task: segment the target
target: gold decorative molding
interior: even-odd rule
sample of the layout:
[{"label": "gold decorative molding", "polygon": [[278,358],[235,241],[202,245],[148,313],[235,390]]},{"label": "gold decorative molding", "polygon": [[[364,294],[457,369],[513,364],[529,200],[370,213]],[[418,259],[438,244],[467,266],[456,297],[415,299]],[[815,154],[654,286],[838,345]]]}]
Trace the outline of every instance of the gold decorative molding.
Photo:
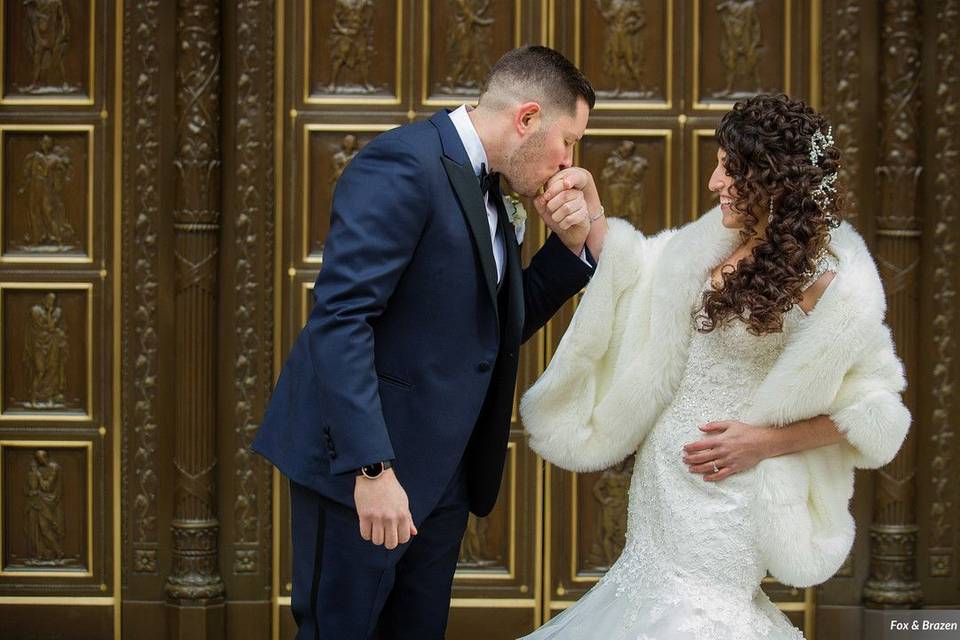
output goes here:
[{"label": "gold decorative molding", "polygon": [[451,598],[450,607],[455,608],[531,608],[536,606],[536,599],[508,598]]},{"label": "gold decorative molding", "polygon": [[[111,596],[0,596],[0,606],[5,605],[22,606],[20,605],[39,606],[115,606],[115,598]],[[115,640],[120,640],[119,628],[114,635]]]},{"label": "gold decorative molding", "polygon": [[[544,510],[542,519],[544,523],[543,554],[544,559],[542,596],[541,600],[543,614],[541,623],[548,621],[554,608],[552,575],[553,553],[553,490],[552,475],[554,467],[551,463],[544,463],[543,479],[544,485]],[[549,350],[550,341],[549,336],[545,336],[545,341]],[[549,329],[550,323],[546,325]]]},{"label": "gold decorative molding", "polygon": [[111,402],[112,410],[110,439],[112,471],[111,483],[112,497],[111,529],[112,533],[112,593],[113,617],[113,640],[122,640],[121,604],[123,559],[122,552],[123,539],[122,522],[122,438],[123,421],[122,398],[122,262],[123,164],[124,30],[125,0],[118,0],[114,6],[114,95],[112,203],[113,210],[112,307],[112,393]]},{"label": "gold decorative molding", "polygon": [[822,12],[823,14],[822,0],[810,0],[811,4],[810,15],[810,45],[811,49],[810,58],[810,90],[809,105],[818,110],[822,110],[822,45],[821,36],[823,29]]},{"label": "gold decorative molding", "polygon": [[[450,603],[451,608],[492,608],[496,609],[509,608],[535,608],[537,604],[536,599],[508,598],[451,598]],[[278,606],[287,607],[291,606],[291,596],[282,596],[277,598],[277,602]]]},{"label": "gold decorative molding", "polygon": [[[94,515],[93,510],[93,442],[89,440],[0,440],[0,466],[4,463],[4,448],[35,449],[84,449],[86,476],[85,504],[86,532],[86,567],[81,570],[6,570],[3,566],[5,558],[0,558],[0,577],[14,576],[46,579],[51,578],[88,578],[93,576],[93,549],[94,545],[93,532]],[[4,548],[3,536],[6,524],[3,520],[6,513],[4,506],[4,473],[0,469],[0,554]],[[113,597],[103,599],[113,602]]]},{"label": "gold decorative molding", "polygon": [[[285,351],[284,346],[283,303],[285,290],[283,274],[285,202],[285,142],[286,138],[285,65],[285,1],[275,1],[274,99],[275,111],[274,134],[274,248],[274,306],[273,377],[275,381],[279,377]],[[280,547],[282,538],[280,472],[276,467],[272,467],[270,500],[271,504],[271,627],[270,640],[279,640],[280,624],[281,589],[280,585],[281,563]]]},{"label": "gold decorative molding", "polygon": [[[94,262],[93,240],[94,218],[95,132],[93,124],[1,124],[0,129],[0,219],[0,239],[0,263],[80,264],[89,264]],[[86,191],[85,224],[87,237],[84,255],[60,255],[44,253],[39,255],[9,255],[4,252],[4,232],[6,212],[2,210],[5,202],[4,188],[6,181],[4,162],[6,146],[5,139],[7,132],[68,133],[84,133],[87,138],[86,150],[87,156],[86,168],[87,178],[84,187]]]}]

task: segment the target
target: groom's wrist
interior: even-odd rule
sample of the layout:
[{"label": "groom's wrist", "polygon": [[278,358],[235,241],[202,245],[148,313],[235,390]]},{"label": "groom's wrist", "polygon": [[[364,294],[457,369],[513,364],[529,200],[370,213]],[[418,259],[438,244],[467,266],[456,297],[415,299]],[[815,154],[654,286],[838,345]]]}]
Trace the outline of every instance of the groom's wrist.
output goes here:
[{"label": "groom's wrist", "polygon": [[393,468],[392,460],[386,460],[367,465],[362,466],[356,470],[356,476],[371,479],[375,479],[381,477],[386,470]]}]

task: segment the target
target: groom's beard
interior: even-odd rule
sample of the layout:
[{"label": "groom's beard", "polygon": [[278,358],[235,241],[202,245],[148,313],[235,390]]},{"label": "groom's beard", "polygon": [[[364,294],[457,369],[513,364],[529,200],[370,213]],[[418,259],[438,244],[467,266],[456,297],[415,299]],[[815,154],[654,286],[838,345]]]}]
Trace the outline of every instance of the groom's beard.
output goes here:
[{"label": "groom's beard", "polygon": [[540,190],[544,185],[545,180],[540,180],[535,169],[543,160],[546,132],[541,130],[531,135],[516,151],[508,160],[508,169],[502,174],[510,184],[511,189],[523,197],[532,198],[537,196]]}]

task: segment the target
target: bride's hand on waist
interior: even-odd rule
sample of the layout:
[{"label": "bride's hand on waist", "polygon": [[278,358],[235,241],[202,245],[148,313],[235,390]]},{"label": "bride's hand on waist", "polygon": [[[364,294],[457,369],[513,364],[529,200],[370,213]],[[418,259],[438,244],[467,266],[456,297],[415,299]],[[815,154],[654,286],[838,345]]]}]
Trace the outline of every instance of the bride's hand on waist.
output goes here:
[{"label": "bride's hand on waist", "polygon": [[775,455],[771,449],[770,430],[756,427],[737,421],[717,421],[700,426],[706,437],[683,446],[682,459],[692,473],[704,475],[704,480],[713,482],[725,479],[735,474],[752,468],[762,460]]}]

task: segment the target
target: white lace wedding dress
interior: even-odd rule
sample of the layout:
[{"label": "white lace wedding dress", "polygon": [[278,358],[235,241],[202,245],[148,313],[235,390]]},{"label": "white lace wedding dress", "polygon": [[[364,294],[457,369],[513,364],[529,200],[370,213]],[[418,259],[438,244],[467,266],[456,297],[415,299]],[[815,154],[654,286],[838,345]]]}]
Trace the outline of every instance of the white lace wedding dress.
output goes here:
[{"label": "white lace wedding dress", "polygon": [[[709,333],[694,332],[682,381],[673,400],[638,449],[629,495],[628,529],[623,553],[600,582],[571,607],[523,640],[802,640],[803,636],[761,590],[760,584],[766,572],[756,547],[757,525],[752,503],[753,469],[717,482],[706,482],[700,474],[691,473],[682,460],[682,446],[705,437],[698,427],[711,421],[736,419],[747,412],[749,400],[780,354],[789,335],[804,320],[804,312],[796,306],[784,316],[784,332],[754,337],[739,320]],[[823,263],[811,282],[827,269]]]}]

